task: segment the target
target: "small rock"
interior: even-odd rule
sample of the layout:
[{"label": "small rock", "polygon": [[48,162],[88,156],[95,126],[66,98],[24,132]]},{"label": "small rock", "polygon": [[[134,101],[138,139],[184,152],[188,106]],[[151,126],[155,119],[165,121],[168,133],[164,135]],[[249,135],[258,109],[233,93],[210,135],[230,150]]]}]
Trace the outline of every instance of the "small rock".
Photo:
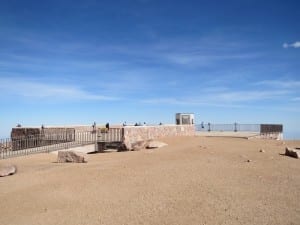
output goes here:
[{"label": "small rock", "polygon": [[17,167],[14,165],[6,165],[8,166],[4,166],[0,168],[0,177],[2,177],[12,175],[16,173],[17,171]]},{"label": "small rock", "polygon": [[250,162],[253,161],[249,159],[245,162]]},{"label": "small rock", "polygon": [[296,158],[300,158],[300,150],[298,149],[294,149],[286,147],[285,155]]},{"label": "small rock", "polygon": [[260,151],[258,151],[264,153],[266,151],[264,149],[260,149]]}]

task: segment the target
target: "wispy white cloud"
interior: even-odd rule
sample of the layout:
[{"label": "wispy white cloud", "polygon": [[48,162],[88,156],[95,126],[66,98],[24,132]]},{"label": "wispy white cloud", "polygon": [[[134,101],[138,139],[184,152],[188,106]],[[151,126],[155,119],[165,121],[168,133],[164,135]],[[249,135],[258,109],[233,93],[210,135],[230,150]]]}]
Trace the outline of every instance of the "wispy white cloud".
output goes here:
[{"label": "wispy white cloud", "polygon": [[[296,97],[292,98],[292,102],[293,101],[299,102],[298,101],[300,102],[300,97]],[[300,110],[300,109],[299,108],[299,110]]]},{"label": "wispy white cloud", "polygon": [[153,56],[167,63],[175,65],[198,67],[207,66],[215,66],[215,63],[226,62],[230,60],[244,60],[255,59],[261,57],[262,53],[255,50],[249,51],[244,45],[239,45],[237,41],[234,46],[232,41],[226,40],[226,38],[221,39],[212,37],[211,39],[204,38],[200,39],[182,40],[166,40],[159,43],[154,44],[150,49],[152,52]]},{"label": "wispy white cloud", "polygon": [[300,88],[300,81],[296,80],[265,80],[257,82],[256,81],[255,85],[260,85],[278,88],[284,89],[299,88]]},{"label": "wispy white cloud", "polygon": [[252,54],[233,53],[221,54],[217,52],[214,53],[216,54],[208,54],[204,52],[200,52],[196,53],[190,52],[189,53],[177,51],[177,52],[170,53],[166,53],[166,54],[162,53],[161,57],[164,58],[171,63],[182,65],[201,66],[209,66],[221,61],[236,60],[240,60],[251,59],[256,58],[260,56],[258,53]]},{"label": "wispy white cloud", "polygon": [[155,105],[168,105],[187,106],[207,106],[222,107],[226,108],[227,107],[240,107],[240,105],[234,104],[228,105],[230,104],[225,104],[221,102],[213,101],[208,101],[208,99],[199,98],[199,97],[194,96],[192,97],[185,97],[179,98],[175,97],[161,98],[152,98],[141,100],[141,103]]},{"label": "wispy white cloud", "polygon": [[285,91],[272,91],[274,90],[266,91],[262,91],[252,90],[250,91],[232,91],[220,93],[216,94],[215,98],[225,102],[231,103],[238,102],[248,102],[261,101],[269,99],[277,99],[284,96],[289,92]]},{"label": "wispy white cloud", "polygon": [[174,87],[178,86],[179,82],[178,80],[170,80],[172,81],[168,81],[166,84],[167,86]]},{"label": "wispy white cloud", "polygon": [[283,48],[300,48],[300,41],[296,41],[296,42],[290,44],[286,43],[283,44]]},{"label": "wispy white cloud", "polygon": [[117,100],[117,98],[93,93],[85,90],[81,87],[77,86],[66,85],[56,84],[49,84],[35,81],[20,79],[4,78],[0,78],[0,92],[2,96],[7,96],[11,95],[25,97],[25,98],[44,99],[50,99],[54,98],[60,100],[87,100],[108,101]]},{"label": "wispy white cloud", "polygon": [[176,105],[180,105],[193,104],[190,102],[184,101],[183,99],[179,99],[174,97],[170,97],[166,98],[153,98],[141,100],[142,103],[151,104],[161,104]]},{"label": "wispy white cloud", "polygon": [[151,104],[157,104],[180,105],[185,105],[198,106],[205,105],[223,107],[245,107],[249,103],[256,103],[261,102],[267,100],[272,100],[272,99],[276,100],[280,98],[285,97],[288,92],[286,91],[242,91],[226,90],[219,88],[221,89],[213,91],[207,92],[202,92],[192,96],[191,95],[187,95],[177,98],[178,97],[160,98],[156,98],[146,99],[141,102]]},{"label": "wispy white cloud", "polygon": [[[162,40],[154,43],[140,44],[131,44],[121,45],[101,44],[97,45],[93,44],[76,42],[64,42],[60,40],[53,39],[53,40],[47,37],[39,38],[30,36],[26,37],[16,38],[16,43],[30,48],[37,52],[47,53],[49,56],[51,61],[55,61],[57,58],[53,58],[53,54],[62,58],[65,63],[73,57],[78,57],[86,65],[92,64],[84,61],[87,57],[91,58],[96,58],[96,66],[103,64],[108,67],[113,68],[117,66],[114,64],[135,63],[160,63],[184,66],[206,66],[215,65],[213,63],[231,60],[242,60],[253,59],[261,56],[261,53],[257,52],[249,52],[249,50],[245,51],[245,47],[242,45],[238,45],[238,42],[231,42],[225,39],[215,38],[207,38],[187,40],[183,39]],[[30,61],[36,63],[36,59]],[[49,58],[44,59],[49,62]],[[21,54],[18,58],[22,58]],[[110,64],[106,62],[112,62]]]}]

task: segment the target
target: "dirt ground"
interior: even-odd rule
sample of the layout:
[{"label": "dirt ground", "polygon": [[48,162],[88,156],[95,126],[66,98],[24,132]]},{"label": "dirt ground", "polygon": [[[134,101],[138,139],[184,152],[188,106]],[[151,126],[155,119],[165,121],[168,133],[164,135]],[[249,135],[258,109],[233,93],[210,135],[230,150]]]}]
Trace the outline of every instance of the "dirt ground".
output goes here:
[{"label": "dirt ground", "polygon": [[134,152],[114,152],[88,155],[88,163],[82,164],[56,164],[56,155],[44,153],[22,157],[0,160],[0,165],[12,163],[18,166],[18,173],[12,176],[0,178],[0,225],[6,225],[33,224],[38,225],[70,224],[74,225],[95,224],[134,225],[138,224],[165,225],[240,224],[296,224],[300,224],[300,159],[291,158],[283,155],[286,146],[295,147],[300,147],[300,142],[288,142],[267,140],[215,137],[180,137],[163,139],[169,146],[154,150],[145,150]]}]

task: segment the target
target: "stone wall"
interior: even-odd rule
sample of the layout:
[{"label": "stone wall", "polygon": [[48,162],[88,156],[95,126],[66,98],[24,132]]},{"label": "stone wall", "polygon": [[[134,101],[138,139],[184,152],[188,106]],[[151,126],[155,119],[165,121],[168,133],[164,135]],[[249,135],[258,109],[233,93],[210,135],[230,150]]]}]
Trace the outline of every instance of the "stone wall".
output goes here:
[{"label": "stone wall", "polygon": [[21,138],[25,138],[35,136],[37,136],[41,134],[41,132],[39,128],[12,128],[11,135],[12,140],[18,139]]},{"label": "stone wall", "polygon": [[44,136],[59,135],[64,134],[62,135],[69,134],[74,134],[75,130],[75,128],[59,127],[48,127],[41,129],[43,128],[36,128],[23,127],[19,128],[12,128],[11,135],[11,137],[13,140],[22,138],[39,137]]},{"label": "stone wall", "polygon": [[63,128],[59,127],[43,128],[33,128],[25,127],[23,128],[12,128],[11,134],[12,146],[12,150],[19,150],[44,146],[55,144],[62,143],[70,142],[75,140],[75,129],[73,128]]},{"label": "stone wall", "polygon": [[283,125],[281,124],[260,124],[260,133],[264,134],[277,133],[282,133],[283,131]]},{"label": "stone wall", "polygon": [[157,126],[128,126],[124,127],[124,138],[126,142],[130,142],[133,143],[137,141],[153,139],[157,139],[165,137],[187,136],[194,136],[195,134],[195,126],[193,125],[161,125]]},{"label": "stone wall", "polygon": [[76,134],[77,133],[88,132],[93,130],[93,127],[92,126],[78,125],[71,125],[67,126],[46,126],[45,129],[52,130],[57,130],[62,129],[60,130],[67,129],[74,129]]},{"label": "stone wall", "polygon": [[281,124],[261,124],[260,127],[260,138],[265,139],[283,140],[283,125]]},{"label": "stone wall", "polygon": [[261,133],[260,135],[256,136],[256,138],[265,139],[279,140],[283,140],[283,133],[281,132],[276,132],[272,133]]}]

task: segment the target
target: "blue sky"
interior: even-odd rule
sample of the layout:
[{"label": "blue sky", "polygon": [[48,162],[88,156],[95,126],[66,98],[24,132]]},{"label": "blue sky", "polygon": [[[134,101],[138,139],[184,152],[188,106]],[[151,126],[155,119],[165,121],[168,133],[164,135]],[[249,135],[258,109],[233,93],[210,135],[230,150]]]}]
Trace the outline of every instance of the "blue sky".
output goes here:
[{"label": "blue sky", "polygon": [[299,72],[300,58],[300,3],[296,1],[264,1],[248,0],[210,1],[167,1],[145,0],[101,1],[90,0],[80,1],[58,0],[46,1],[0,1],[0,137],[9,136],[10,129],[19,123],[23,125],[91,124],[95,121],[100,124],[125,122],[174,123],[175,112],[195,112],[196,122],[227,123],[283,123],[287,135],[291,138],[300,138],[300,76]]}]

